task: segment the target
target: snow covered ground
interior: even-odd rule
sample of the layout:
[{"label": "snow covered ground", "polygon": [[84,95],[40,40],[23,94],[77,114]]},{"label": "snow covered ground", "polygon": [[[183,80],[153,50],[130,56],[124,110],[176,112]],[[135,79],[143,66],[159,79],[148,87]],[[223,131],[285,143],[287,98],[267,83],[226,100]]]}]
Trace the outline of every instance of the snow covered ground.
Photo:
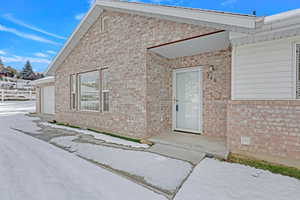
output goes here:
[{"label": "snow covered ground", "polygon": [[49,126],[53,128],[63,129],[72,131],[77,132],[83,134],[91,135],[95,138],[99,140],[106,141],[104,142],[110,143],[122,145],[137,148],[149,148],[149,145],[145,144],[142,144],[125,140],[114,137],[107,135],[87,130],[80,129],[63,126],[45,122],[40,125]]},{"label": "snow covered ground", "polygon": [[68,199],[77,200],[97,200],[101,199],[110,200],[122,199],[139,200],[166,200],[165,197],[128,180],[90,163],[52,145],[11,129],[11,127],[18,126],[19,121],[25,129],[36,131],[29,118],[20,113],[30,110],[27,103],[23,104],[24,108],[19,101],[17,105],[13,103],[0,103],[0,194],[0,199],[3,200],[64,200]]},{"label": "snow covered ground", "polygon": [[35,110],[35,101],[8,101],[10,102],[1,103],[0,101],[0,117],[2,116],[9,115],[22,114],[32,112],[36,111]]},{"label": "snow covered ground", "polygon": [[174,193],[176,190],[182,183],[192,170],[192,165],[184,161],[169,158],[152,153],[140,151],[129,150],[125,150],[120,148],[116,148],[99,145],[84,143],[78,143],[71,141],[78,138],[77,136],[68,136],[66,137],[57,137],[51,140],[51,142],[62,147],[68,148],[69,151],[73,152],[77,155],[110,167],[114,169],[122,171],[138,177],[142,178],[146,183],[158,188]]},{"label": "snow covered ground", "polygon": [[[87,143],[74,143],[72,139],[78,139],[78,135],[66,137],[57,137],[51,141],[77,152],[72,154],[43,141],[39,140],[15,130],[16,129],[36,134],[43,134],[32,120],[36,120],[23,114],[34,111],[34,102],[8,102],[0,105],[0,200],[64,200],[68,199],[77,200],[97,200],[101,199],[108,200],[168,200],[165,196],[156,193],[149,189],[82,159],[75,155],[76,154],[104,164],[121,171],[127,172],[139,177],[143,177],[148,184],[168,190],[173,190],[191,170],[191,165],[185,162],[168,158],[143,151],[125,150],[121,140],[121,148],[117,148]],[[198,164],[175,196],[174,200],[271,200],[300,200],[300,180],[241,165],[223,162],[206,158]],[[111,143],[119,143],[106,138],[98,138]]]},{"label": "snow covered ground", "polygon": [[280,175],[274,174],[270,172],[253,168],[247,166],[218,161],[213,159],[204,159],[194,170],[189,178],[177,194],[174,200],[300,200],[300,181],[296,179]]}]

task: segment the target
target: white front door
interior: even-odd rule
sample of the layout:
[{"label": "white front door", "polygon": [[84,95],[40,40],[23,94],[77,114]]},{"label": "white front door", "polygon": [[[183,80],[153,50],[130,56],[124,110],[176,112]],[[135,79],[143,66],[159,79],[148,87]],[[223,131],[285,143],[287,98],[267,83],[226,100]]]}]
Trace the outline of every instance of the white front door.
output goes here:
[{"label": "white front door", "polygon": [[174,71],[173,74],[173,130],[183,131],[197,133],[202,133],[202,67],[192,67],[192,68],[180,69]]}]

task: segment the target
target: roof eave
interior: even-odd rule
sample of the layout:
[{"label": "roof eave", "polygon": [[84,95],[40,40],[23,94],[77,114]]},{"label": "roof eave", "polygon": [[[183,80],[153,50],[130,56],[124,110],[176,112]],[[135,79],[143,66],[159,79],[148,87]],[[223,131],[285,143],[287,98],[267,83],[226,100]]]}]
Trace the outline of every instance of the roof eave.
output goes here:
[{"label": "roof eave", "polygon": [[133,13],[145,16],[153,17],[179,22],[203,26],[207,26],[218,29],[223,30],[228,30],[238,32],[247,33],[251,33],[255,29],[257,17],[253,16],[248,16],[231,14],[227,13],[215,12],[200,10],[187,9],[175,7],[171,7],[157,6],[149,4],[145,4],[133,3],[117,1],[110,1],[96,0],[92,7],[76,28],[63,47],[56,56],[50,64],[45,72],[46,75],[54,75],[55,72],[58,65],[60,65],[73,49],[77,44],[83,35],[87,32],[90,27],[98,18],[101,14],[104,9],[109,10],[125,12],[129,13]]},{"label": "roof eave", "polygon": [[126,11],[131,13],[135,13],[145,15],[159,17],[169,19],[177,20],[181,19],[188,23],[195,21],[203,21],[203,22],[219,24],[237,27],[248,29],[254,29],[257,16],[240,15],[227,13],[207,11],[205,10],[189,9],[177,7],[172,7],[153,5],[150,4],[134,3],[118,1],[111,1],[97,0],[95,4],[99,5],[104,9],[116,10],[118,11],[122,10],[122,12]]}]

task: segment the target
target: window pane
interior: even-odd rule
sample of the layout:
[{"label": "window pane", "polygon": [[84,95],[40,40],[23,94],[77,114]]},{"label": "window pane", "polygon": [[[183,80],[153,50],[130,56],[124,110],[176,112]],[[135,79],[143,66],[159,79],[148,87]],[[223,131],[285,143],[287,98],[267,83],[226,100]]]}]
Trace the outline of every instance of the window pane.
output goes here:
[{"label": "window pane", "polygon": [[94,72],[90,72],[82,74],[79,75],[80,83],[80,106],[81,110],[82,110],[98,111],[100,106],[99,99],[99,72],[97,71],[92,71]]},{"label": "window pane", "polygon": [[71,75],[70,81],[71,79],[70,85],[71,89],[70,87],[71,93],[71,97],[70,101],[71,105],[71,109],[76,109],[76,75]]},{"label": "window pane", "polygon": [[71,89],[72,93],[76,93],[76,75],[71,75]]},{"label": "window pane", "polygon": [[102,90],[108,90],[108,70],[106,69],[104,70],[102,70]]},{"label": "window pane", "polygon": [[109,93],[110,92],[107,91],[103,92],[103,111],[109,111]]}]

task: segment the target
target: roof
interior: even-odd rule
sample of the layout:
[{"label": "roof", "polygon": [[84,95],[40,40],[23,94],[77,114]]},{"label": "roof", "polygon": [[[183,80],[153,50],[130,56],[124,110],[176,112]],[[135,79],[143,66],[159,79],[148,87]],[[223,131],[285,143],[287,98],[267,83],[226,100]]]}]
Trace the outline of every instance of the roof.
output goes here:
[{"label": "roof", "polygon": [[[252,35],[260,31],[265,31],[269,29],[274,29],[276,23],[281,22],[281,26],[283,21],[292,21],[287,19],[299,20],[300,9],[266,17],[257,17],[252,15],[248,15],[209,10],[160,5],[148,4],[137,2],[128,2],[113,0],[96,0],[86,15],[81,21],[60,51],[49,65],[46,71],[46,75],[53,75],[58,67],[66,58],[85,34],[98,18],[104,10],[109,10],[152,17],[184,23],[206,26],[221,30],[225,30],[236,33],[248,34]],[[285,22],[286,25],[290,25]]]},{"label": "roof", "polygon": [[255,15],[244,14],[238,13],[228,12],[215,10],[211,10],[198,8],[185,7],[177,6],[166,5],[160,4],[150,3],[136,2],[132,1],[129,1],[125,3],[131,4],[135,4],[156,6],[159,7],[176,8],[190,10],[199,11],[208,12],[224,14],[237,15],[243,16],[256,17]]},{"label": "roof", "polygon": [[46,75],[53,75],[58,66],[62,63],[72,50],[77,44],[90,27],[98,18],[104,10],[109,10],[137,14],[145,16],[153,17],[190,24],[210,26],[216,28],[224,30],[231,30],[245,32],[255,28],[255,23],[256,17],[254,16],[223,12],[217,11],[188,8],[168,6],[150,4],[131,2],[114,1],[104,0],[96,0],[93,5],[69,38],[63,47],[50,64],[46,71]]},{"label": "roof", "polygon": [[36,86],[43,84],[52,83],[54,83],[55,79],[54,76],[48,76],[34,81],[32,81],[32,84]]},{"label": "roof", "polygon": [[294,9],[296,10],[292,10],[285,12],[279,13],[274,15],[268,16],[264,18],[264,23],[266,24],[273,23],[273,22],[286,20],[296,17],[300,17],[300,9]]}]

